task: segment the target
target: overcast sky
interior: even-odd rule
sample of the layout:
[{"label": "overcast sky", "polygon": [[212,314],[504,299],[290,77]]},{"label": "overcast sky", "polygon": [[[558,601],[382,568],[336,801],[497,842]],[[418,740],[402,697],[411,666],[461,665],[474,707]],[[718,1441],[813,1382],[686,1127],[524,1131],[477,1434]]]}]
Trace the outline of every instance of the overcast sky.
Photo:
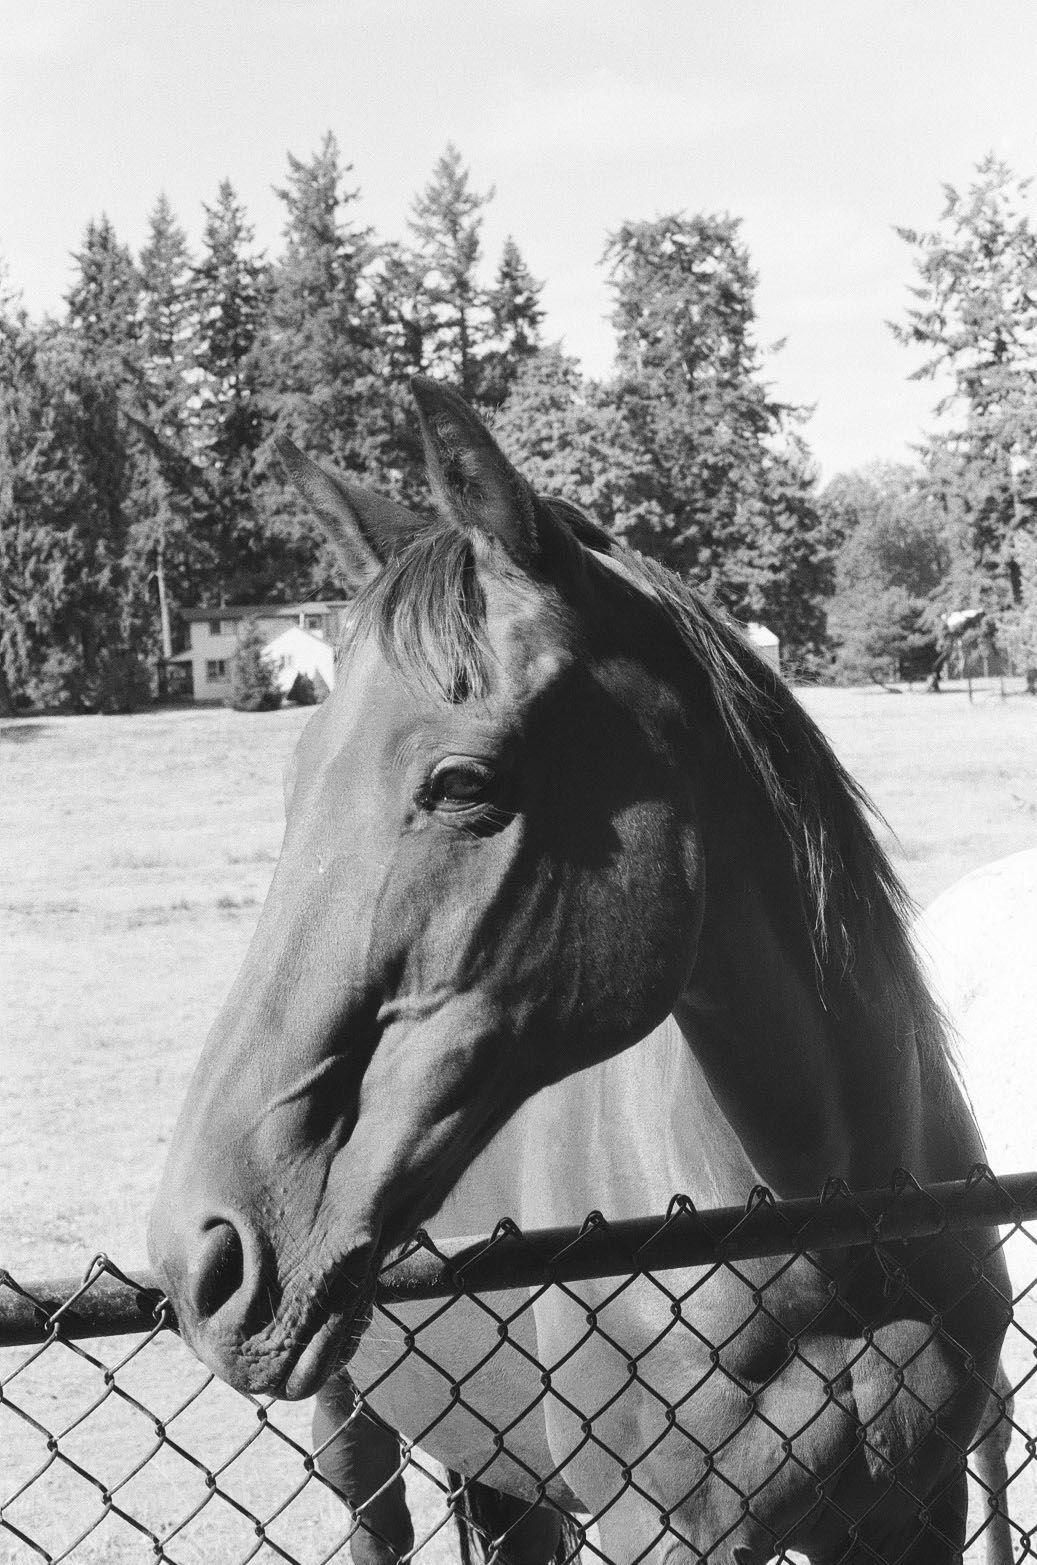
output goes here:
[{"label": "overcast sky", "polygon": [[448,140],[460,146],[478,188],[497,187],[484,230],[491,264],[509,231],[546,287],[547,329],[594,374],[607,372],[611,356],[608,289],[599,261],[607,233],[623,222],[681,209],[738,215],[759,277],[759,341],[788,340],[766,372],[782,396],[817,407],[806,433],[827,474],[875,458],[900,458],[930,421],[933,387],[906,379],[917,361],[894,342],[885,321],[902,318],[912,277],[910,253],[892,225],[930,226],[940,215],[943,183],[966,184],[977,161],[992,148],[1022,174],[1037,173],[1037,5],[1027,0],[426,0],[0,0],[0,255],[31,313],[60,309],[74,250],[89,218],[106,211],[122,238],[139,248],[155,196],[164,189],[193,240],[221,177],[232,178],[266,247],[278,247],[282,213],[271,187],[283,180],[286,150],[307,158],[330,127],[361,188],[360,216],[384,236],[404,236],[408,205]]}]

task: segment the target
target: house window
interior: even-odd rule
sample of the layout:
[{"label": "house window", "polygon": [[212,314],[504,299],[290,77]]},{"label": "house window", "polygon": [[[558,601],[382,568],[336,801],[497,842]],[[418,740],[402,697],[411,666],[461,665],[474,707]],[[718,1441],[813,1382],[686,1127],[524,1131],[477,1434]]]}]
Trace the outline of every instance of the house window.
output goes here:
[{"label": "house window", "polygon": [[218,619],[210,619],[208,623],[208,631],[211,636],[219,636],[222,631],[222,622]]},{"label": "house window", "polygon": [[304,621],[304,628],[310,632],[323,634],[325,627],[325,616],[317,614],[306,614]]},{"label": "house window", "polygon": [[206,661],[206,679],[209,683],[225,681],[227,677],[227,661],[223,659],[211,659]]}]

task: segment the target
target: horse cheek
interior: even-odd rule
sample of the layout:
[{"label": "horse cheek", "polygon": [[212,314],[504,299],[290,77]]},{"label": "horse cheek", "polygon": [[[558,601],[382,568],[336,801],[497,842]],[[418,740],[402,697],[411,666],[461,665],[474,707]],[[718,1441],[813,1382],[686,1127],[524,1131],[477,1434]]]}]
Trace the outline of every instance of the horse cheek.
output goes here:
[{"label": "horse cheek", "polygon": [[703,917],[704,891],[701,848],[694,828],[665,812],[646,807],[634,820],[633,838],[608,875],[591,883],[584,895],[585,916],[583,978],[580,1008],[592,1051],[600,1059],[645,1037],[670,1014],[687,987],[694,966]]}]

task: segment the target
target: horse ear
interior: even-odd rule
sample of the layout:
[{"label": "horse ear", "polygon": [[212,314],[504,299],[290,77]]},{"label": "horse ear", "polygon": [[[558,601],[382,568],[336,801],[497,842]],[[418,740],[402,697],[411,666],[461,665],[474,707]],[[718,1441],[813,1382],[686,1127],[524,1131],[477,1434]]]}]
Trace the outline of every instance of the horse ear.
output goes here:
[{"label": "horse ear", "polygon": [[280,435],[275,443],[293,481],[321,523],[343,566],[347,586],[354,594],[380,571],[384,563],[414,537],[420,526],[419,520],[404,508],[335,474],[328,472],[307,456],[286,435]]},{"label": "horse ear", "polygon": [[410,383],[417,407],[431,491],[440,511],[465,526],[474,527],[499,540],[516,563],[525,566],[533,564],[539,553],[536,498],[532,489],[510,463],[478,417],[455,391],[424,376],[415,376]]}]

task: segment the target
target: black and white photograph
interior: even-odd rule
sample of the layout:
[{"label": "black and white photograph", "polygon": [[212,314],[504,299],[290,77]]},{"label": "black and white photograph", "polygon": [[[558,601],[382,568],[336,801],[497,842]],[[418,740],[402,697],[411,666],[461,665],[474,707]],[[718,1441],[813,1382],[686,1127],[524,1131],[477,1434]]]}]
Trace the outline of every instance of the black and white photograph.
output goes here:
[{"label": "black and white photograph", "polygon": [[1037,1548],[1037,6],[1019,0],[0,0],[0,1565],[1029,1565]]}]

